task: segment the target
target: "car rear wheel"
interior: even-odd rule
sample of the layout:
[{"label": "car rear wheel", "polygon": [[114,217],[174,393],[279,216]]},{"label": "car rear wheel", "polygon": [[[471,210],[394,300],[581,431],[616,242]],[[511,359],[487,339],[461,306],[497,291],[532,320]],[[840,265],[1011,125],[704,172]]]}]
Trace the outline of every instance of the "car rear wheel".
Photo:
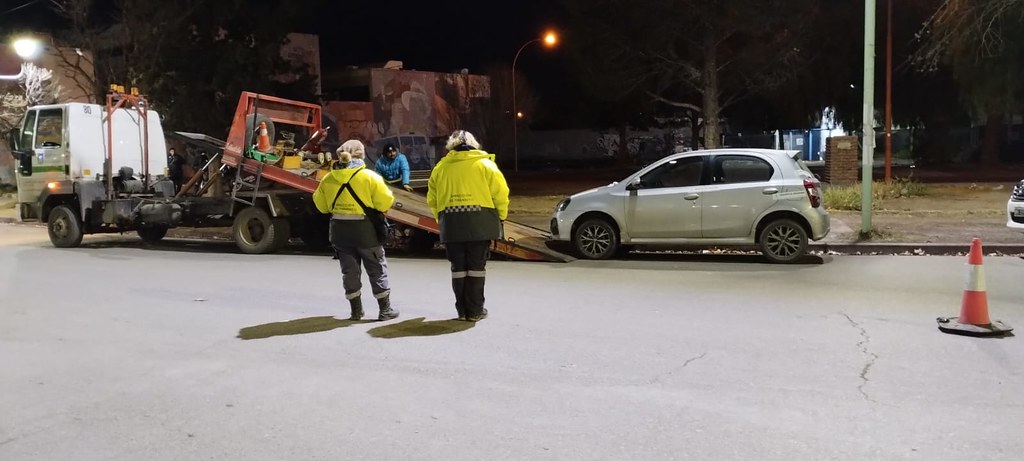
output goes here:
[{"label": "car rear wheel", "polygon": [[573,235],[573,242],[576,250],[581,257],[588,259],[608,259],[617,253],[619,245],[619,237],[615,227],[605,219],[595,218],[586,221],[577,227]]},{"label": "car rear wheel", "polygon": [[779,219],[768,224],[761,232],[759,242],[761,251],[768,260],[774,263],[791,263],[803,256],[806,252],[808,244],[807,234],[803,227],[793,220],[787,219]]}]

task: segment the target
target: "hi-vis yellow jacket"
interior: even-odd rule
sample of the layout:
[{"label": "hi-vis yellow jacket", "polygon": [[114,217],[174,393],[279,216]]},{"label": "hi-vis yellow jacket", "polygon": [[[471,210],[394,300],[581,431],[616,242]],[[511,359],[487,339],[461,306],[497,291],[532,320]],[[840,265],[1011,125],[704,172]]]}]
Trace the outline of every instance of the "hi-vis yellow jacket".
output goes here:
[{"label": "hi-vis yellow jacket", "polygon": [[[330,242],[336,247],[372,248],[383,244],[377,237],[372,223],[364,217],[365,213],[353,197],[351,192],[355,192],[366,207],[385,212],[394,204],[394,197],[389,187],[377,173],[366,169],[361,162],[358,166],[333,171],[323,178],[313,195],[314,204],[320,212],[333,214],[330,224]],[[344,190],[342,185],[348,182],[352,188],[351,191]]]},{"label": "hi-vis yellow jacket", "polygon": [[443,242],[456,242],[502,239],[502,222],[507,218],[509,203],[509,190],[506,180],[494,161],[494,155],[478,150],[453,150],[437,162],[428,181],[427,204],[438,221]]},{"label": "hi-vis yellow jacket", "polygon": [[[320,212],[341,215],[365,215],[362,209],[350,193],[338,194],[344,183],[348,182],[352,188],[366,206],[385,213],[393,204],[395,199],[390,188],[379,174],[360,166],[361,167],[334,170],[322,179],[313,196],[314,204]],[[339,198],[334,202],[336,196]]]}]

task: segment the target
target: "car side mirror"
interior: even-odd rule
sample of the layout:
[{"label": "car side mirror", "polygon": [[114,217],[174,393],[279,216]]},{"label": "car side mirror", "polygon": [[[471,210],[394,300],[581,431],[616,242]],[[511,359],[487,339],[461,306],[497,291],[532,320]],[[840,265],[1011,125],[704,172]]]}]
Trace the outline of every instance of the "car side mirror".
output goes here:
[{"label": "car side mirror", "polygon": [[18,167],[19,173],[23,176],[32,176],[32,165],[33,151],[18,151],[16,150],[11,152],[18,161]]},{"label": "car side mirror", "polygon": [[638,178],[637,178],[632,181],[626,186],[626,190],[637,190],[643,187],[643,183],[642,179]]}]

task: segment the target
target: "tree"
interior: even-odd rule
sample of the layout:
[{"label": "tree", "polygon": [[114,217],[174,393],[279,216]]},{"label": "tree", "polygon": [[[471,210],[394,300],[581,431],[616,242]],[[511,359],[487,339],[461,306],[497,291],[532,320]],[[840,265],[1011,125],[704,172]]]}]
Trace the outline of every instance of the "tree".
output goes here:
[{"label": "tree", "polygon": [[[95,8],[92,0],[52,0],[54,8],[64,16],[71,27],[61,38],[67,45],[92,48],[95,58],[97,90],[101,95],[106,84],[115,83],[137,87],[175,130],[199,131],[213,134],[226,133],[240,91],[251,91],[315,102],[315,90],[308,69],[295,69],[281,57],[281,47],[297,18],[298,10],[285,2],[251,2],[240,0],[111,0],[117,10],[111,19],[90,14]],[[275,76],[296,72],[307,76],[284,84],[273,80]]]},{"label": "tree", "polygon": [[813,22],[818,15],[817,2],[806,0],[564,0],[571,15],[572,30],[581,43],[587,43],[582,62],[593,71],[582,74],[605,74],[609,97],[616,102],[635,104],[639,93],[671,106],[700,112],[704,121],[705,145],[712,148],[720,146],[721,118],[735,103],[778,87],[793,78],[806,62],[805,34],[802,27],[791,27],[790,21],[796,13],[802,22]]},{"label": "tree", "polygon": [[1000,164],[999,152],[1003,138],[1003,122],[1007,112],[1019,107],[1024,100],[1024,84],[1019,77],[1024,70],[1024,0],[944,0],[925,23],[920,32],[922,40],[914,62],[921,69],[934,70],[945,64],[951,67],[953,76],[959,85],[969,107],[977,114],[985,117],[986,123],[979,161],[984,167]]},{"label": "tree", "polygon": [[97,77],[96,65],[94,51],[96,47],[97,28],[91,24],[93,0],[50,0],[51,8],[68,23],[65,28],[55,31],[55,47],[59,50],[56,54],[63,75],[76,86],[81,93],[88,96],[90,101],[94,103],[99,102],[104,91]]},{"label": "tree", "polygon": [[45,68],[38,67],[31,63],[24,63],[17,85],[0,95],[0,133],[6,133],[16,126],[24,115],[28,107],[45,104],[53,104],[60,101],[63,89],[53,77],[53,71]]}]

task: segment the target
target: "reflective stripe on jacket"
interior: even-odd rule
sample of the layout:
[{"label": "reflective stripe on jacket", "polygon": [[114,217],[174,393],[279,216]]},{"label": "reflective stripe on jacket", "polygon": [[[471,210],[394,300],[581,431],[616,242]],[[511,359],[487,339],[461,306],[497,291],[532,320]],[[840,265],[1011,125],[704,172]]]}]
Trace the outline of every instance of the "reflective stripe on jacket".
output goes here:
[{"label": "reflective stripe on jacket", "polygon": [[443,242],[458,242],[502,239],[501,221],[507,218],[509,202],[509,191],[505,178],[494,161],[494,156],[480,150],[453,150],[440,160],[434,168],[428,181],[427,204],[438,221]]}]

